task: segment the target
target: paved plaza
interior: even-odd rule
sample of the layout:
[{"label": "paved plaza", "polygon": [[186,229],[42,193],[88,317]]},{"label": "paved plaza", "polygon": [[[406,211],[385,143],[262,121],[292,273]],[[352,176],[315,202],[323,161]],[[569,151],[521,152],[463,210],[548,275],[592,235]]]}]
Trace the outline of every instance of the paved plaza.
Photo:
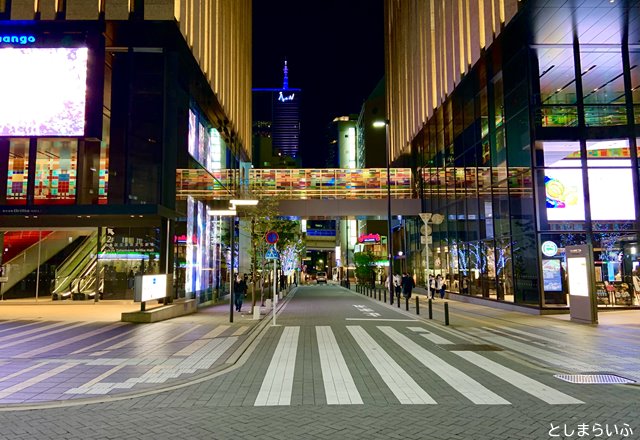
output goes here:
[{"label": "paved plaza", "polygon": [[[117,321],[118,309],[137,306],[131,304],[59,305],[0,305],[3,319],[0,326],[0,439],[172,439],[182,437],[192,439],[471,439],[640,438],[640,315],[637,311],[601,313],[598,327],[569,322],[566,316],[535,316],[449,300],[450,326],[444,326],[443,301],[433,303],[433,319],[428,319],[426,298],[421,295],[419,316],[413,299],[408,310],[331,284],[297,287],[280,305],[275,327],[270,314],[254,321],[246,314],[236,314],[231,324],[227,303],[202,309],[197,314],[153,324],[128,324]],[[554,377],[560,374],[610,374],[636,382],[628,384],[575,384]]]}]

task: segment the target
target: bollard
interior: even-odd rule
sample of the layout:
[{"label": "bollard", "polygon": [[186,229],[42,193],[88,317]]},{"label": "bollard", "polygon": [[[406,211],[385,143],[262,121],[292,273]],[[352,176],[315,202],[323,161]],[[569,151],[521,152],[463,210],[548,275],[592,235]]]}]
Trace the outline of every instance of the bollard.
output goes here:
[{"label": "bollard", "polygon": [[420,314],[419,307],[419,298],[420,297],[416,296],[416,314],[418,315]]},{"label": "bollard", "polygon": [[405,297],[405,305],[406,311],[409,311],[409,297],[407,297],[409,296]]},{"label": "bollard", "polygon": [[382,299],[382,293],[384,289],[381,288],[378,293],[378,301],[381,301]]},{"label": "bollard", "polygon": [[384,297],[384,301],[386,304],[386,299],[387,299],[386,295],[387,291],[385,289],[383,293]]},{"label": "bollard", "polygon": [[444,307],[444,311],[445,325],[448,326],[449,324],[449,315],[448,302],[445,302]]},{"label": "bollard", "polygon": [[428,300],[428,315],[429,319],[432,319],[433,317],[432,300],[430,297]]},{"label": "bollard", "polygon": [[401,298],[400,300],[400,295],[397,295],[397,307],[400,308],[400,304]]}]

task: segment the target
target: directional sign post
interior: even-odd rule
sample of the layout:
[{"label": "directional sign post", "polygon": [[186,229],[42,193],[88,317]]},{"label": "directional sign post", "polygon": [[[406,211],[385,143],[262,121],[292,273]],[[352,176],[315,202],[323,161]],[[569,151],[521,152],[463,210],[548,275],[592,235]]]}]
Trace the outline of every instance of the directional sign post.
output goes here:
[{"label": "directional sign post", "polygon": [[[273,325],[276,326],[276,308],[278,296],[277,295],[277,282],[276,278],[277,274],[277,262],[280,257],[274,242],[270,247],[265,254],[265,259],[273,260],[274,267],[273,268],[273,299],[272,303],[273,311]],[[277,233],[272,231],[276,236],[275,240],[277,243]],[[267,232],[267,239],[269,235]]]}]

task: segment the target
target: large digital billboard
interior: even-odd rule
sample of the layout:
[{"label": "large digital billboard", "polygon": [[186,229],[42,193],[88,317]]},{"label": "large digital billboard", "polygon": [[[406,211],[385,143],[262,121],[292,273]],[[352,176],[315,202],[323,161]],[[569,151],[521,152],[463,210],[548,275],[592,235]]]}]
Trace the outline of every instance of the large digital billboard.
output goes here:
[{"label": "large digital billboard", "polygon": [[0,48],[0,132],[0,136],[85,136],[85,109],[86,105],[88,49],[84,46],[74,48]]},{"label": "large digital billboard", "polygon": [[582,175],[580,169],[546,169],[545,174],[546,208],[548,221],[579,221],[585,219],[585,209],[583,193]]}]

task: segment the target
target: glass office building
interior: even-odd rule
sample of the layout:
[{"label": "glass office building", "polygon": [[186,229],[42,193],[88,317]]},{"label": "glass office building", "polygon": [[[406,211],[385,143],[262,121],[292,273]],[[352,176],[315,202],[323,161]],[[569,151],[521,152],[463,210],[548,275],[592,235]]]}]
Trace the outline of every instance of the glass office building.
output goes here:
[{"label": "glass office building", "polygon": [[640,1],[592,1],[576,7],[532,0],[519,3],[518,10],[462,76],[409,142],[421,184],[424,212],[442,213],[446,220],[440,225],[431,225],[433,237],[429,273],[443,275],[451,292],[544,309],[565,308],[568,304],[565,251],[568,245],[587,244],[592,245],[598,305],[603,308],[639,306],[640,294],[640,249],[638,242],[640,196],[638,158],[638,126],[640,118]]}]

